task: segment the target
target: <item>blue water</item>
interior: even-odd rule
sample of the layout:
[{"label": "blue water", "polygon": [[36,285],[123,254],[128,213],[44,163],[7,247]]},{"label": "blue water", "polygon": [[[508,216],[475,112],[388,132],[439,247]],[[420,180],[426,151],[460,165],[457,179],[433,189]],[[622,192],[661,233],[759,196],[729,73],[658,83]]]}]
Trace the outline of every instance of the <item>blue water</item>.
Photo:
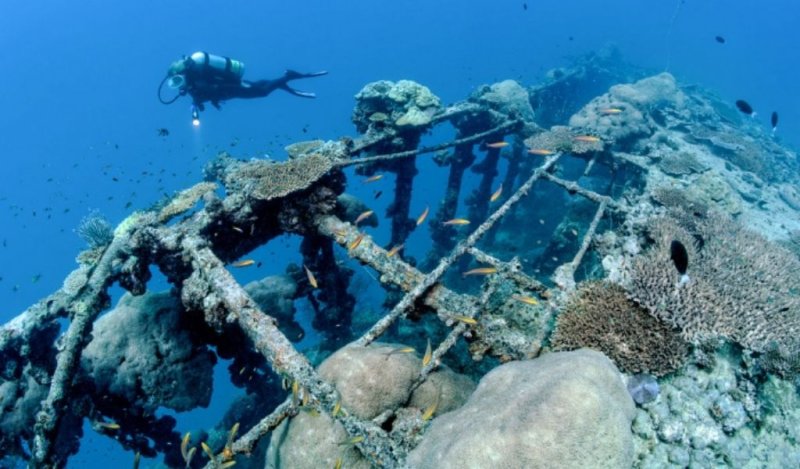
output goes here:
[{"label": "blue water", "polygon": [[[6,322],[38,299],[56,290],[67,273],[75,267],[74,258],[84,244],[72,230],[90,210],[98,210],[115,224],[131,212],[201,179],[202,165],[223,148],[240,157],[284,158],[283,145],[313,138],[330,139],[356,134],[350,120],[354,94],[366,83],[380,79],[412,79],[426,85],[446,103],[463,99],[478,85],[513,77],[530,87],[552,67],[568,65],[570,59],[616,43],[627,62],[656,71],[668,70],[684,83],[696,83],[718,92],[725,100],[747,99],[765,120],[774,109],[782,115],[779,134],[788,144],[800,144],[800,95],[797,88],[800,5],[795,1],[698,0],[672,1],[638,0],[579,1],[575,0],[413,0],[397,1],[185,2],[144,0],[133,2],[84,1],[78,2],[4,0],[0,5],[0,141],[3,165],[0,180],[0,322]],[[237,58],[246,64],[246,79],[275,78],[287,67],[303,71],[329,70],[328,76],[297,82],[297,88],[316,92],[319,98],[307,101],[278,91],[265,99],[224,103],[222,111],[208,109],[199,128],[191,127],[187,98],[167,107],[156,100],[156,88],[172,61],[199,49]],[[130,464],[131,457],[112,442],[90,439],[70,467],[107,467]],[[416,184],[435,183],[424,171]],[[224,404],[226,396],[218,390],[214,402]],[[158,137],[157,128],[168,128],[170,136]],[[415,200],[412,214],[420,210],[424,202]],[[716,34],[726,37],[725,45],[714,41]],[[274,259],[280,266],[293,257]]]}]

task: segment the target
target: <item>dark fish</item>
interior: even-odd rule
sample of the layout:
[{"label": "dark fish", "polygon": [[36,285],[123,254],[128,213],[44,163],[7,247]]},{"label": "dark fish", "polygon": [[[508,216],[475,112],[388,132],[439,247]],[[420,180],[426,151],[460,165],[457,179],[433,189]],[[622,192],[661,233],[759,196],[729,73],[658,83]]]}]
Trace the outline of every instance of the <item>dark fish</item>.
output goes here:
[{"label": "dark fish", "polygon": [[379,190],[380,191],[375,192],[374,197],[376,199],[377,199],[381,196],[383,192]]},{"label": "dark fish", "polygon": [[157,131],[158,136],[163,137],[169,136],[170,134],[169,130],[166,128],[158,128]]},{"label": "dark fish", "polygon": [[778,121],[778,113],[774,111],[773,111],[771,115],[771,120],[772,130],[774,133],[777,129]]},{"label": "dark fish", "polygon": [[523,10],[527,11],[528,10],[528,6],[527,3],[523,3]]},{"label": "dark fish", "polygon": [[718,43],[723,44],[727,41],[726,40],[724,37],[717,35],[719,36],[715,36],[715,39]]},{"label": "dark fish", "polygon": [[755,113],[753,109],[750,104],[743,100],[737,100],[735,103],[737,108],[743,113],[747,114],[754,118],[755,114]]},{"label": "dark fish", "polygon": [[688,267],[688,254],[686,249],[684,245],[679,241],[673,240],[670,247],[671,253],[671,258],[676,268],[681,275],[685,275]]}]

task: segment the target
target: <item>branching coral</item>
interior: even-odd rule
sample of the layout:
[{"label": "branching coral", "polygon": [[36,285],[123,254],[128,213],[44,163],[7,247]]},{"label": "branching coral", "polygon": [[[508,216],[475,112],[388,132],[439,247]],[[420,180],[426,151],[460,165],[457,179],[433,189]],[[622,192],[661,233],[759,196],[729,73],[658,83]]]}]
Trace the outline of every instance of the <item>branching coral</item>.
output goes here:
[{"label": "branching coral", "polygon": [[625,290],[619,285],[607,282],[591,281],[585,283],[573,294],[562,313],[558,316],[556,328],[551,341],[556,350],[571,350],[586,347],[601,351],[609,357],[624,371],[631,373],[645,372],[660,376],[680,368],[687,358],[688,346],[673,329],[627,298]]},{"label": "branching coral", "polygon": [[[727,217],[714,213],[703,219],[694,218],[694,226],[686,228],[669,216],[652,221],[649,231],[655,242],[646,254],[635,259],[631,266],[629,292],[631,298],[646,308],[656,317],[681,330],[684,338],[694,342],[720,337],[731,340],[753,351],[770,354],[771,368],[781,371],[780,363],[784,363],[789,369],[800,353],[800,260],[788,250],[743,227]],[[682,283],[670,257],[670,245],[673,239],[686,245],[689,255],[689,283]]]}]

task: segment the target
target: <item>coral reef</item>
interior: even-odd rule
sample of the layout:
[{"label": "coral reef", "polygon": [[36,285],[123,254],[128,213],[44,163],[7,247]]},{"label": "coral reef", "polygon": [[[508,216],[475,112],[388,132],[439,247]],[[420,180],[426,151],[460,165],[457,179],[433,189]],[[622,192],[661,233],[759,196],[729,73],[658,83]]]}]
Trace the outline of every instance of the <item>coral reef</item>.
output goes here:
[{"label": "coral reef", "polygon": [[429,125],[441,106],[440,99],[426,87],[410,80],[401,80],[397,82],[382,80],[365,85],[355,96],[357,105],[353,115],[353,121],[356,125],[356,129],[363,134],[369,134],[371,130],[380,133],[386,132],[387,128],[422,127]]},{"label": "coral reef", "polygon": [[[416,420],[430,406],[435,406],[436,415],[459,408],[476,386],[471,380],[444,367],[428,376],[420,385],[415,381],[422,364],[420,358],[399,345],[373,343],[369,347],[350,346],[340,349],[319,366],[320,376],[337,386],[342,411],[364,419],[373,419],[380,416],[385,428],[408,426],[403,420]],[[349,467],[370,467],[369,462],[351,445],[347,443],[348,435],[343,427],[328,416],[302,412],[277,428],[273,434],[267,458],[267,468],[309,468],[334,465],[338,457]]]},{"label": "coral reef", "polygon": [[796,465],[800,457],[800,449],[797,445],[800,411],[797,392],[793,383],[771,376],[762,386],[748,379],[746,375],[738,371],[742,358],[728,350],[714,357],[714,365],[706,368],[690,365],[678,375],[661,383],[661,395],[654,401],[637,408],[633,426],[636,460],[635,466],[645,468],[683,467],[787,467]]},{"label": "coral reef", "polygon": [[618,371],[606,357],[594,351],[581,350],[573,352],[552,353],[531,361],[520,361],[501,365],[483,377],[475,391],[461,408],[443,415],[434,421],[419,446],[409,454],[409,465],[420,468],[497,467],[551,467],[574,468],[588,467],[617,468],[630,467],[633,457],[633,446],[630,423],[634,415],[634,405],[623,384]]},{"label": "coral reef", "polygon": [[599,350],[612,359],[619,368],[628,373],[647,373],[660,376],[680,368],[688,357],[688,346],[672,328],[650,314],[628,298],[625,290],[617,284],[593,281],[579,286],[557,318],[557,324],[551,340],[554,350],[572,350],[586,347]]},{"label": "coral reef", "polygon": [[[33,467],[62,467],[79,448],[84,424],[147,458],[162,456],[169,467],[184,466],[178,421],[168,415],[154,416],[156,408],[190,410],[207,402],[212,355],[229,361],[230,382],[244,391],[217,422],[193,433],[187,445],[208,444],[213,458],[200,451],[192,465],[260,466],[271,431],[270,467],[441,467],[470,465],[549,466],[626,466],[632,461],[630,422],[636,397],[636,462],[644,465],[758,465],[771,450],[784,452],[788,466],[797,453],[795,396],[789,380],[800,375],[799,260],[779,243],[796,247],[800,224],[797,157],[709,92],[679,84],[667,73],[643,79],[610,52],[585,58],[570,69],[553,71],[545,84],[528,89],[510,80],[478,87],[468,98],[445,107],[430,89],[410,81],[370,83],[358,93],[352,117],[359,137],[288,145],[286,161],[240,160],[224,152],[206,166],[206,180],[126,219],[78,257],[78,266],[58,289],[0,328],[0,451],[16,464],[20,458]],[[408,251],[431,245],[420,262],[398,249],[419,226],[409,212],[412,199],[427,188],[417,182],[418,160],[427,154],[448,173],[444,197],[415,236]],[[388,172],[395,187],[386,212],[356,225],[355,220],[372,206],[348,185]],[[275,274],[243,286],[236,280],[242,267],[250,274],[282,257],[256,249],[286,236],[300,237],[298,254]],[[687,247],[689,281],[683,281],[669,256],[673,239]],[[152,267],[158,268],[174,288],[169,294],[148,291]],[[424,133],[440,138],[445,123],[455,128],[455,139],[420,147]],[[552,352],[588,346],[604,352],[628,373],[650,372],[622,379],[613,364],[596,351]],[[130,293],[106,316],[113,284]],[[455,229],[444,221],[466,214],[471,223]],[[366,230],[386,221],[391,232],[386,246],[384,234]],[[715,353],[726,342],[734,358],[720,359]],[[227,441],[236,421],[242,431]]]},{"label": "coral reef", "polygon": [[[651,224],[650,233],[655,242],[651,249],[632,263],[629,290],[631,298],[648,309],[654,316],[679,329],[687,340],[696,342],[722,336],[757,352],[777,351],[790,372],[800,353],[800,316],[796,313],[800,307],[799,285],[800,261],[794,254],[722,215],[712,214],[706,218],[694,219],[695,226],[681,227],[674,218],[660,218]],[[670,244],[674,239],[682,242],[689,252],[691,281],[680,284],[679,276],[670,259]]]},{"label": "coral reef", "polygon": [[188,331],[185,314],[181,310],[178,300],[167,292],[133,297],[126,294],[112,311],[98,319],[93,329],[93,338],[84,349],[82,364],[84,371],[92,380],[100,393],[107,393],[123,398],[128,402],[137,403],[148,412],[154,412],[161,406],[181,412],[209,404],[212,388],[212,372],[216,357],[202,344],[197,342]]}]

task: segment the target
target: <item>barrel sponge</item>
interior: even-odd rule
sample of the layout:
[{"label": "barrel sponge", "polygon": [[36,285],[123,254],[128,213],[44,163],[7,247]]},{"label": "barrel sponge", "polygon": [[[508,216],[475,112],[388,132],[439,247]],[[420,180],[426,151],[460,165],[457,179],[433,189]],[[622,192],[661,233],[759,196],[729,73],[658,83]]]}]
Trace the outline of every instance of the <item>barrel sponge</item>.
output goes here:
[{"label": "barrel sponge", "polygon": [[464,406],[434,419],[419,445],[408,456],[408,466],[419,469],[432,468],[496,467],[511,468],[630,468],[633,461],[633,446],[631,423],[636,409],[614,364],[600,352],[584,349],[579,351],[550,353],[533,360],[512,362],[499,366],[485,376]]},{"label": "barrel sponge", "polygon": [[584,283],[573,293],[564,310],[557,318],[556,329],[551,341],[555,350],[571,350],[586,347],[601,351],[613,360],[618,367],[627,373],[647,373],[657,376],[662,376],[681,367],[685,363],[688,353],[688,345],[677,332],[628,298],[624,289],[617,284],[601,281],[591,281]]}]

